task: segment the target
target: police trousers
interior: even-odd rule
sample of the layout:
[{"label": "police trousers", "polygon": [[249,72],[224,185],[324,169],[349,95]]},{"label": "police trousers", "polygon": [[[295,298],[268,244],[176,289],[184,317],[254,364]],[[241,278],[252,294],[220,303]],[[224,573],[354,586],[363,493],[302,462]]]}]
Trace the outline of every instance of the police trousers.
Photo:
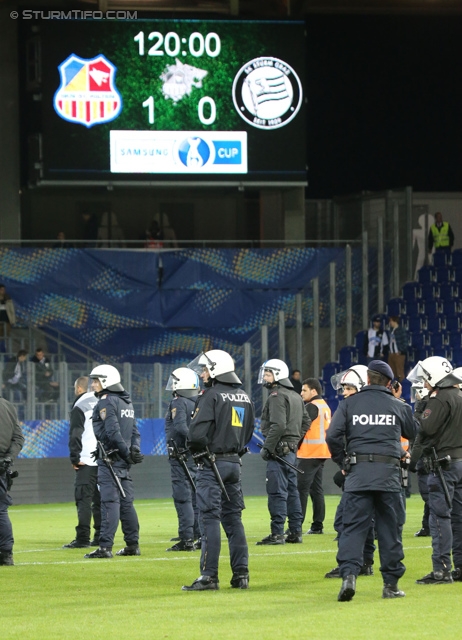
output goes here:
[{"label": "police trousers", "polygon": [[245,507],[241,484],[241,469],[240,462],[237,458],[231,462],[227,459],[217,459],[216,464],[230,499],[226,499],[212,469],[206,466],[198,469],[196,479],[196,495],[201,532],[201,552],[200,565],[201,575],[218,577],[219,558],[221,547],[221,539],[220,522],[225,532],[228,542],[231,568],[234,573],[248,570],[248,547],[242,522],[242,511]]},{"label": "police trousers", "polygon": [[449,571],[451,567],[451,549],[455,567],[462,567],[462,461],[451,463],[448,470],[443,471],[449,494],[452,500],[452,509],[447,505],[440,476],[432,472],[428,474],[427,479],[430,515],[429,519],[430,531],[432,539],[432,553],[433,571]]},{"label": "police trousers", "polygon": [[[375,540],[375,522],[373,519],[368,530],[364,546],[363,559],[365,564],[373,565],[374,561],[374,553],[376,549]],[[344,530],[343,520],[345,500],[345,494],[343,491],[341,499],[337,507],[334,522],[334,528],[338,535],[339,540]]]},{"label": "police trousers", "polygon": [[[178,519],[178,537],[182,540],[189,540],[196,539],[200,536],[198,520],[198,513],[196,503],[196,496],[194,492],[183,468],[176,459],[169,460],[170,466],[172,489],[172,495]],[[197,468],[194,464],[187,464],[192,477],[195,480]]]},{"label": "police trousers", "polygon": [[2,473],[0,476],[0,551],[7,552],[12,552],[14,541],[11,521],[10,521],[8,513],[8,507],[12,505],[12,500],[7,490],[6,474]]},{"label": "police trousers", "polygon": [[139,538],[139,524],[137,514],[133,504],[134,498],[133,483],[127,468],[118,468],[116,463],[113,468],[119,478],[125,493],[126,497],[122,497],[108,468],[102,465],[98,465],[98,482],[101,500],[101,525],[99,541],[100,547],[112,549],[114,542],[114,537],[120,520],[126,545],[137,545]]},{"label": "police trousers", "polygon": [[299,458],[297,467],[305,473],[297,475],[297,484],[300,498],[302,514],[302,524],[305,520],[308,500],[309,495],[311,497],[313,510],[313,521],[310,529],[317,531],[322,531],[325,517],[325,501],[323,489],[323,470],[326,459],[304,458]]},{"label": "police trousers", "polygon": [[375,519],[381,565],[380,570],[385,584],[396,584],[405,571],[405,567],[402,561],[404,557],[401,537],[401,533],[405,518],[405,510],[401,491],[397,492],[371,491],[359,491],[357,492],[344,492],[343,532],[340,536],[337,558],[341,576],[345,578],[351,574],[358,576],[364,561],[363,551],[365,543],[373,518]]},{"label": "police trousers", "polygon": [[[294,533],[301,532],[302,526],[302,512],[299,493],[297,485],[297,472],[284,464],[274,459],[267,460],[266,482],[266,486],[268,498],[268,507],[271,519],[271,533],[274,535],[282,535],[284,532],[284,526],[287,517],[290,531]],[[287,461],[292,465],[296,465],[297,460],[295,452],[291,452],[283,457]]]}]

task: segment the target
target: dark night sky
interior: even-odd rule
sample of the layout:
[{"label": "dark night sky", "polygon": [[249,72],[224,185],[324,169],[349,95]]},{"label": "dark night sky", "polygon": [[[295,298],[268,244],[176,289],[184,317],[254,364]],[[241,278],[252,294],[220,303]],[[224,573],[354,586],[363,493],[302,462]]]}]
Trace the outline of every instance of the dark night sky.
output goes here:
[{"label": "dark night sky", "polygon": [[462,191],[462,72],[462,16],[325,16],[309,16],[307,22],[308,70],[307,74],[308,112],[308,197],[330,197],[366,190],[379,190],[410,185],[416,191]]}]

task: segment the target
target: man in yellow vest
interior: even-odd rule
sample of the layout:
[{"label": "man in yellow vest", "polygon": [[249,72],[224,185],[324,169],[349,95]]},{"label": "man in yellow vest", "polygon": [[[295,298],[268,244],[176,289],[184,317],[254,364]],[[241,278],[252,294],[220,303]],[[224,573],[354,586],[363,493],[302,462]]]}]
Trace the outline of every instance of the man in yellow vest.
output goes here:
[{"label": "man in yellow vest", "polygon": [[325,460],[331,457],[325,439],[325,435],[331,420],[331,411],[325,400],[321,396],[322,391],[320,381],[315,378],[308,378],[302,381],[301,396],[304,402],[308,414],[311,419],[311,426],[304,436],[297,453],[298,463],[298,468],[305,473],[298,475],[298,489],[300,496],[303,520],[305,520],[308,496],[311,496],[313,507],[313,522],[306,534],[322,534],[325,515],[325,501],[322,483],[323,471]]},{"label": "man in yellow vest", "polygon": [[454,243],[454,234],[449,223],[443,221],[443,217],[441,212],[435,212],[435,223],[430,228],[428,238],[428,249],[431,254],[433,247],[436,253],[440,251],[450,252]]}]

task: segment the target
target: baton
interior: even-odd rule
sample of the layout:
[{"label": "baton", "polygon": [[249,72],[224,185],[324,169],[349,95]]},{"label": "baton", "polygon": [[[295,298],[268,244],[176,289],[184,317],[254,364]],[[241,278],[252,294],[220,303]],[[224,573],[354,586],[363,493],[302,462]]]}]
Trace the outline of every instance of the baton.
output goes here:
[{"label": "baton", "polygon": [[116,474],[114,470],[112,465],[112,461],[109,457],[110,454],[119,450],[115,449],[108,452],[107,453],[101,441],[97,441],[97,446],[100,448],[101,458],[110,472],[122,497],[126,499],[126,495],[119,478]]},{"label": "baton", "polygon": [[220,487],[227,501],[230,501],[230,499],[216,464],[216,457],[214,453],[210,452],[207,446],[206,451],[195,454],[193,454],[193,459],[198,460],[202,458],[206,458],[209,462],[213,472]]},{"label": "baton", "polygon": [[437,471],[441,481],[446,501],[449,509],[452,509],[452,501],[449,492],[447,484],[441,466],[441,461],[450,461],[450,456],[447,456],[441,459],[438,458],[437,453],[434,447],[432,449],[434,467]]},{"label": "baton", "polygon": [[172,438],[169,443],[173,449],[174,453],[174,459],[178,460],[178,461],[183,469],[193,490],[196,491],[196,487],[193,479],[189,469],[186,462],[186,450],[180,451],[175,441]]},{"label": "baton", "polygon": [[[274,453],[269,455],[276,460],[286,465],[300,474],[304,474],[304,471],[299,469],[298,468],[287,461],[282,457]],[[257,442],[257,446],[261,449],[262,449],[264,448],[262,444],[258,443]]]}]

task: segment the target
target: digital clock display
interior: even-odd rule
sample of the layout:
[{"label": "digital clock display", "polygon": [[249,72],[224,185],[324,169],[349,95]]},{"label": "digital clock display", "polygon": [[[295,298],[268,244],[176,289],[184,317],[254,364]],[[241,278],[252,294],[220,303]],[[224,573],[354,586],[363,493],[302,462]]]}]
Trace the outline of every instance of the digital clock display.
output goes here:
[{"label": "digital clock display", "polygon": [[226,20],[146,20],[119,21],[41,21],[38,25],[42,51],[42,122],[43,182],[72,181],[118,182],[123,181],[169,182],[179,179],[193,182],[256,183],[281,182],[306,184],[305,83],[305,28],[302,22],[265,22]]}]

